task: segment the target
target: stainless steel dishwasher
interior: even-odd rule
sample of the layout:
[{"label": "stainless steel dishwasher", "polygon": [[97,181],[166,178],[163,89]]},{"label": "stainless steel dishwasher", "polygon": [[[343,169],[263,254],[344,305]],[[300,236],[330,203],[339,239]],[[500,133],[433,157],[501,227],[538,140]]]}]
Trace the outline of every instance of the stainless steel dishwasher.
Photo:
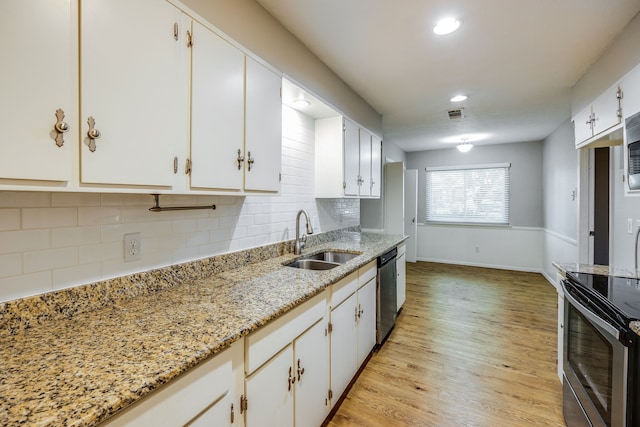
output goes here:
[{"label": "stainless steel dishwasher", "polygon": [[396,287],[397,275],[396,261],[397,253],[397,247],[380,256],[377,261],[377,323],[376,338],[377,344],[381,344],[386,338],[395,324],[397,313],[397,291]]}]

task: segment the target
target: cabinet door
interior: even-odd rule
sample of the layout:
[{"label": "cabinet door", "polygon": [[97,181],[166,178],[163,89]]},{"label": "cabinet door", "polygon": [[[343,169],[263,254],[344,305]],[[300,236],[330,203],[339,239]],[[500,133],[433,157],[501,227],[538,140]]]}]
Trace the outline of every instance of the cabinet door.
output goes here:
[{"label": "cabinet door", "polygon": [[406,256],[407,255],[403,254],[396,259],[397,280],[397,310],[399,311],[402,307],[406,298]]},{"label": "cabinet door", "polygon": [[360,161],[359,170],[359,195],[362,196],[367,197],[371,195],[371,162],[372,158],[371,147],[371,134],[367,131],[363,129],[359,129],[359,163]]},{"label": "cabinet door", "polygon": [[[0,159],[0,178],[68,181],[71,177],[72,149],[76,144],[78,118],[72,98],[72,79],[74,75],[75,53],[71,51],[72,43],[71,7],[69,2],[32,2],[20,0],[3,0],[0,4],[0,13],[3,17],[0,33],[0,50],[4,56],[0,81],[0,122],[4,130],[0,148],[2,152]],[[65,120],[71,130],[56,144],[54,129],[57,109],[64,110]]]},{"label": "cabinet door", "polygon": [[360,155],[359,140],[359,129],[357,125],[348,119],[344,118],[344,181],[344,196],[359,196],[359,190],[358,179],[359,175],[359,159]]},{"label": "cabinet door", "polygon": [[294,400],[293,396],[294,384],[290,384],[289,375],[294,376],[293,361],[293,345],[290,344],[246,380],[246,393],[248,400],[248,408],[246,412],[246,426],[251,427],[293,427],[293,409]]},{"label": "cabinet door", "polygon": [[294,344],[295,355],[294,366],[296,373],[295,414],[295,427],[316,427],[320,426],[328,414],[329,366],[329,344],[325,319],[322,319],[297,339]]},{"label": "cabinet door", "polygon": [[246,101],[245,156],[245,189],[251,191],[278,192],[280,187],[282,132],[282,110],[281,89],[282,81],[281,77],[249,57],[246,57]]},{"label": "cabinet door", "polygon": [[237,159],[244,154],[244,54],[239,50],[199,23],[194,20],[193,30],[191,100],[191,158],[192,164],[191,187],[237,190],[242,190],[244,164]]},{"label": "cabinet door", "polygon": [[[230,427],[234,425],[232,422],[232,406],[234,396],[230,393],[228,393],[210,407],[203,413],[193,420],[187,425],[190,427],[209,427],[213,426],[220,427]],[[234,407],[233,411],[234,413],[233,417],[235,423],[235,418],[239,415]]]},{"label": "cabinet door", "polygon": [[332,407],[340,397],[356,372],[357,368],[356,354],[357,348],[356,312],[357,306],[357,295],[353,294],[341,304],[331,311],[331,318],[332,330],[330,338],[330,360],[331,365],[330,367],[331,389],[333,393]]},{"label": "cabinet door", "polygon": [[380,190],[381,182],[381,162],[382,146],[382,142],[379,138],[372,134],[371,143],[371,188],[370,193],[371,197],[375,197],[379,198],[381,194]]},{"label": "cabinet door", "polygon": [[[81,72],[81,181],[85,183],[170,186],[173,182],[174,147],[186,147],[188,131],[188,67],[185,32],[175,26],[181,22],[181,12],[166,1],[148,0],[129,1],[125,0],[88,0],[82,2],[80,44]],[[90,116],[95,120],[94,128],[100,132],[100,139],[94,140],[88,137]]]},{"label": "cabinet door", "polygon": [[621,122],[621,113],[619,113],[619,101],[618,97],[619,89],[617,86],[608,90],[594,101],[592,108],[594,116],[593,134],[597,135],[618,124]]},{"label": "cabinet door", "polygon": [[625,75],[623,82],[624,97],[622,101],[623,103],[623,113],[625,118],[640,112],[640,65],[635,67],[632,71]]},{"label": "cabinet door", "polygon": [[358,307],[357,342],[357,367],[358,369],[376,344],[376,280],[372,279],[366,284],[358,290]]},{"label": "cabinet door", "polygon": [[593,136],[591,121],[591,107],[589,106],[575,115],[573,119],[574,125],[574,132],[575,142],[576,146]]}]

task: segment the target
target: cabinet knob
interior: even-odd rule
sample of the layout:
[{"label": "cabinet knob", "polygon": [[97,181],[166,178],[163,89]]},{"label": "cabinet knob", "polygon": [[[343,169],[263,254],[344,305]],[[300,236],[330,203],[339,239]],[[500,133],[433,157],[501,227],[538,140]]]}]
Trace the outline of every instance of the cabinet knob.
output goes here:
[{"label": "cabinet knob", "polygon": [[95,141],[101,137],[101,133],[95,126],[95,119],[90,115],[87,122],[89,126],[89,129],[87,133],[88,138],[90,139],[89,144],[89,149],[91,152],[95,152],[97,147]]},{"label": "cabinet knob", "polygon": [[56,109],[55,115],[57,120],[54,126],[54,128],[57,134],[55,138],[56,145],[61,148],[64,144],[64,139],[63,134],[69,131],[69,127],[68,123],[64,122],[63,120],[65,116],[63,109]]}]

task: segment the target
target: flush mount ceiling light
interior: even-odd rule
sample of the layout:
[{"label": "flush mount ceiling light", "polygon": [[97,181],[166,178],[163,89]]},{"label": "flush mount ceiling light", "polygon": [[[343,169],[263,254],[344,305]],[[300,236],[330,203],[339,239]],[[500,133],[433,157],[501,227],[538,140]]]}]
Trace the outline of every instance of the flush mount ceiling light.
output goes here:
[{"label": "flush mount ceiling light", "polygon": [[465,153],[469,151],[473,146],[472,144],[468,142],[468,138],[463,138],[465,137],[461,138],[462,142],[461,144],[457,145],[457,147],[456,147],[460,152]]},{"label": "flush mount ceiling light", "polygon": [[468,97],[465,95],[460,94],[462,95],[457,95],[451,98],[450,101],[455,103],[465,101]]},{"label": "flush mount ceiling light", "polygon": [[310,106],[310,102],[305,99],[297,99],[293,101],[293,106],[299,108],[305,108]]},{"label": "flush mount ceiling light", "polygon": [[444,35],[449,34],[457,30],[460,26],[462,22],[460,19],[454,18],[448,17],[450,18],[445,18],[440,20],[433,28],[433,32],[437,35]]}]

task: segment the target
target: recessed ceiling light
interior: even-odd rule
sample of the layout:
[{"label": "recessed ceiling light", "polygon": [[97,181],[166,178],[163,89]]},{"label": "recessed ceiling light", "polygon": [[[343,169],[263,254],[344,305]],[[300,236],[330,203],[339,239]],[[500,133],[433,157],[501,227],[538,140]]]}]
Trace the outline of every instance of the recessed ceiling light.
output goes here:
[{"label": "recessed ceiling light", "polygon": [[444,18],[437,22],[433,29],[433,32],[438,35],[444,35],[449,34],[457,30],[460,26],[462,22],[460,19],[454,18]]},{"label": "recessed ceiling light", "polygon": [[305,108],[310,106],[310,102],[305,99],[297,99],[293,101],[293,106],[299,108]]},{"label": "recessed ceiling light", "polygon": [[468,97],[465,95],[456,95],[449,100],[452,102],[461,102],[467,99]]}]

